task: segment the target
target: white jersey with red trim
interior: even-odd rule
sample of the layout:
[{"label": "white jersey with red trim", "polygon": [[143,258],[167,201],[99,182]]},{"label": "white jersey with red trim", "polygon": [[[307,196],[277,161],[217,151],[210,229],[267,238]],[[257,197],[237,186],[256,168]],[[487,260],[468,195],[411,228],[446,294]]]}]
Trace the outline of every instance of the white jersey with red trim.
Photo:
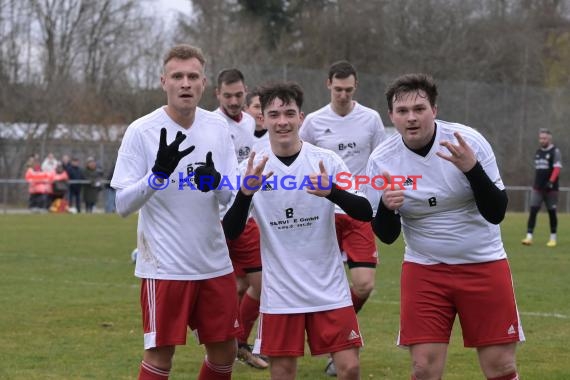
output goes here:
[{"label": "white jersey with red trim", "polygon": [[[335,205],[327,199],[307,193],[308,176],[313,173],[320,173],[318,162],[322,160],[329,176],[348,169],[340,157],[331,151],[317,147],[305,142],[298,156],[290,166],[283,164],[272,152],[269,146],[256,153],[256,163],[265,156],[270,157],[265,168],[265,172],[273,171],[273,175],[252,198],[252,212],[260,229],[263,270],[261,304],[259,311],[270,314],[282,314],[316,312],[350,306],[352,304],[349,286],[345,273],[336,237],[334,215]],[[245,170],[245,162],[241,164],[242,174]]]},{"label": "white jersey with red trim", "polygon": [[386,137],[384,125],[378,113],[374,110],[355,102],[354,106],[351,112],[344,116],[338,115],[329,104],[314,112],[307,115],[301,127],[300,132],[301,139],[317,146],[331,150],[338,154],[346,164],[353,175],[361,175],[365,173],[366,167],[370,154]]},{"label": "white jersey with red trim", "polygon": [[[437,129],[434,143],[426,157],[416,154],[404,145],[400,134],[392,135],[371,154],[366,173],[370,179],[386,171],[402,183],[405,189],[404,203],[399,212],[406,245],[404,260],[421,264],[462,264],[487,262],[507,258],[501,237],[500,227],[487,222],[477,209],[472,189],[465,175],[453,164],[435,155],[438,150],[447,156],[451,153],[439,143],[446,140],[454,144],[459,144],[453,134],[458,131],[474,152],[477,159],[493,183],[501,190],[505,188],[501,178],[491,146],[481,134],[472,128],[459,124],[436,120]],[[375,209],[383,192],[366,185],[366,195]],[[382,188],[382,180],[375,183],[378,188]]]},{"label": "white jersey with red trim", "polygon": [[224,119],[211,112],[197,108],[194,122],[189,130],[182,128],[169,117],[162,107],[135,121],[128,127],[120,147],[111,186],[117,190],[139,185],[149,174],[156,158],[161,128],[167,128],[167,144],[172,143],[178,131],[184,133],[187,137],[180,146],[180,151],[194,144],[195,150],[181,160],[169,180],[165,189],[157,190],[140,209],[138,223],[138,254],[135,271],[136,277],[175,280],[201,280],[225,275],[233,271],[224,235],[219,221],[218,200],[213,190],[206,193],[192,189],[194,181],[187,176],[205,161],[206,155],[210,150],[217,170],[232,179],[237,176],[237,163],[227,125]]}]

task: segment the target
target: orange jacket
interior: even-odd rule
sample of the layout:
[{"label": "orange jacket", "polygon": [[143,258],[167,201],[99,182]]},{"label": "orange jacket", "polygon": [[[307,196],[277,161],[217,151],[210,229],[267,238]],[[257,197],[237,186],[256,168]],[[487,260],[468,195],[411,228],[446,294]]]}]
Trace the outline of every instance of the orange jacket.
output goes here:
[{"label": "orange jacket", "polygon": [[30,194],[49,194],[52,192],[53,172],[47,172],[37,171],[30,167],[25,174],[25,178],[29,185],[29,189],[28,190]]}]

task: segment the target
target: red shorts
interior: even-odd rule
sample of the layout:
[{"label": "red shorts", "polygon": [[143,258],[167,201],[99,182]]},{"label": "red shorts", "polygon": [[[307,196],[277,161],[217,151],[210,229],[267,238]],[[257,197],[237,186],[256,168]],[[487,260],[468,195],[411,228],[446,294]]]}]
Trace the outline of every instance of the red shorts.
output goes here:
[{"label": "red shorts", "polygon": [[487,263],[452,265],[443,264],[429,265],[422,265],[410,262],[403,262],[401,277],[401,299],[399,345],[409,345],[421,343],[448,343],[456,314],[459,316],[465,347],[478,347],[524,341],[524,336],[518,313],[508,261],[506,259]]},{"label": "red shorts", "polygon": [[143,320],[144,344],[145,349],[162,346],[181,345],[186,344],[187,328],[189,326],[201,344],[208,343],[222,342],[238,336],[242,332],[238,320],[238,301],[234,273],[226,275],[206,280],[186,281],[142,279],[141,288],[141,304]]},{"label": "red shorts", "polygon": [[374,234],[370,223],[356,220],[347,215],[335,213],[335,223],[338,243],[341,250],[346,253],[348,260],[347,260],[349,268],[356,267],[368,267],[375,268],[378,261],[378,255],[375,242]]},{"label": "red shorts", "polygon": [[338,309],[311,313],[287,314],[270,314],[260,313],[258,332],[253,353],[260,353],[267,356],[291,356],[296,357],[304,355],[305,337],[305,330],[310,350],[312,355],[321,355],[362,346],[363,342],[360,332],[354,308],[351,306]]},{"label": "red shorts", "polygon": [[262,267],[260,249],[260,235],[258,227],[254,219],[253,218],[249,218],[242,234],[236,240],[227,240],[230,258],[233,264],[234,270],[236,276],[244,276],[248,273],[260,271]]}]

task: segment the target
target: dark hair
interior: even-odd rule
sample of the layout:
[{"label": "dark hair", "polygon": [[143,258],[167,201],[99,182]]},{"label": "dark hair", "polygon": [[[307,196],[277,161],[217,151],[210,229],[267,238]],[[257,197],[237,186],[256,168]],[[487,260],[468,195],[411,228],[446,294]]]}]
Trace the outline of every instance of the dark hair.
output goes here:
[{"label": "dark hair", "polygon": [[224,69],[219,72],[217,79],[217,88],[221,88],[222,84],[232,84],[240,81],[245,83],[244,76],[240,70],[233,68],[229,69]]},{"label": "dark hair", "polygon": [[539,130],[539,134],[545,134],[552,135],[551,131],[549,129],[545,128],[540,128]]},{"label": "dark hair", "polygon": [[329,69],[328,76],[329,82],[334,78],[342,79],[347,78],[352,74],[357,80],[357,73],[355,68],[352,64],[347,61],[339,61],[332,64]]},{"label": "dark hair", "polygon": [[203,54],[200,48],[185,44],[181,44],[173,47],[164,55],[163,65],[165,65],[172,59],[176,58],[184,60],[188,59],[195,58],[204,66],[206,62]]},{"label": "dark hair", "polygon": [[246,94],[245,102],[247,107],[248,107],[251,105],[253,98],[260,95],[260,89],[257,87],[254,88],[254,89]]},{"label": "dark hair", "polygon": [[406,74],[399,77],[387,88],[386,93],[385,92],[389,111],[392,112],[393,108],[393,101],[399,99],[401,95],[412,92],[424,91],[431,106],[435,107],[438,93],[436,84],[432,77],[426,74],[418,73],[413,74]]},{"label": "dark hair", "polygon": [[268,105],[276,99],[278,98],[286,104],[290,104],[295,101],[300,111],[303,103],[303,91],[300,85],[294,82],[275,82],[264,85],[261,89],[259,94],[262,112],[263,112]]}]

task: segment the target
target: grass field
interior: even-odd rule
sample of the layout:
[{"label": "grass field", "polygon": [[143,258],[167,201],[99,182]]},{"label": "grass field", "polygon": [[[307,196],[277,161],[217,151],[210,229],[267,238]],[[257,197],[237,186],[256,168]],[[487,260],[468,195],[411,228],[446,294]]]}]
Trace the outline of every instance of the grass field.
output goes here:
[{"label": "grass field", "polygon": [[[0,379],[20,380],[53,379],[136,379],[142,351],[142,338],[139,307],[139,281],[134,277],[130,254],[135,245],[136,217],[122,219],[115,215],[0,215],[0,297],[3,309],[0,313]],[[559,246],[554,249],[546,249],[548,219],[544,211],[539,216],[534,246],[524,247],[519,243],[525,232],[526,214],[509,214],[502,225],[503,236],[512,267],[519,308],[527,340],[518,350],[518,366],[522,379],[570,380],[569,347],[570,333],[570,214],[561,214],[559,218]],[[399,275],[402,256],[402,239],[391,246],[380,245],[381,263],[378,270],[376,291],[361,313],[359,318],[366,345],[361,354],[362,379],[409,379],[409,360],[407,351],[396,348],[394,343],[398,327],[399,301]],[[463,347],[457,325],[451,342],[445,378],[458,380],[482,379],[474,351]],[[190,334],[187,346],[178,347],[171,379],[195,379],[204,352]],[[300,361],[298,379],[327,379],[323,372],[326,359],[305,357]],[[234,379],[268,379],[268,373],[236,363]]]}]

